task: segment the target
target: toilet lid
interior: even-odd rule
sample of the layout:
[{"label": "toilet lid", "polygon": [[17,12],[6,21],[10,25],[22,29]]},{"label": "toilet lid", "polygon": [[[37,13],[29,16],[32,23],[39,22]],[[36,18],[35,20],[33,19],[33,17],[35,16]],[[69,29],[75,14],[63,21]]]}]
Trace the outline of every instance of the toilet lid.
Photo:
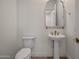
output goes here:
[{"label": "toilet lid", "polygon": [[16,54],[15,59],[23,59],[29,55],[30,53],[31,55],[31,49],[29,48],[24,48],[22,49]]}]

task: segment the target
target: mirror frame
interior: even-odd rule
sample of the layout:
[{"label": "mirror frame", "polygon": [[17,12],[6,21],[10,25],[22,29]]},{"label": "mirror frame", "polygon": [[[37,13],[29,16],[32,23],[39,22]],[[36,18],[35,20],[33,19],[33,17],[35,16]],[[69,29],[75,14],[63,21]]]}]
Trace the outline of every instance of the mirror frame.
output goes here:
[{"label": "mirror frame", "polygon": [[[51,10],[53,9],[48,9],[46,8],[48,2],[52,3],[50,1],[50,0],[46,2],[46,6],[45,5],[44,13],[45,25],[46,29],[51,29],[55,28],[64,29],[65,25],[65,21],[66,23],[65,19],[66,15],[65,16],[65,11],[64,2],[63,3],[63,7],[62,5],[63,9],[63,18],[64,22],[63,26],[58,26],[57,23],[57,19],[56,22],[56,26],[46,26],[46,10]],[[56,1],[56,3],[57,3],[57,2]]]}]

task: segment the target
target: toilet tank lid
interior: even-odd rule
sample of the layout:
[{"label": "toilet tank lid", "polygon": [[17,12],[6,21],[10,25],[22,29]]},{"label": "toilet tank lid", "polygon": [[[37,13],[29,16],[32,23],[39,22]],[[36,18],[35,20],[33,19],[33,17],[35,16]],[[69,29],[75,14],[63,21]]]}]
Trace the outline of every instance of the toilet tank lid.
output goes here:
[{"label": "toilet tank lid", "polygon": [[15,57],[15,59],[22,59],[26,57],[30,54],[31,54],[31,49],[29,48],[23,48],[19,51],[18,51]]},{"label": "toilet tank lid", "polygon": [[21,38],[23,39],[27,39],[25,40],[32,39],[37,39],[33,36],[27,36],[25,37]]}]

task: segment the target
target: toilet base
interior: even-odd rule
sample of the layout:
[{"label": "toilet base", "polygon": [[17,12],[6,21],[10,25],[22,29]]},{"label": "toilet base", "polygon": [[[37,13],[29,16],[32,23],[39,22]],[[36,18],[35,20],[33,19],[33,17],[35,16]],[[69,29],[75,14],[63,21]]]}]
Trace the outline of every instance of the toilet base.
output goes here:
[{"label": "toilet base", "polygon": [[15,59],[31,59],[31,49],[29,48],[23,48],[19,51],[18,51],[15,57]]}]

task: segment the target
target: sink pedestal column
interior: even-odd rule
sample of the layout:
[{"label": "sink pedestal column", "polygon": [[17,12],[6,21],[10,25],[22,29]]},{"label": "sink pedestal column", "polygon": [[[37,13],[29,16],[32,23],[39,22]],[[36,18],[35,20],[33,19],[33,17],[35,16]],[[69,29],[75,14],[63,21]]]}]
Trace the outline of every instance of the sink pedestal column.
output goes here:
[{"label": "sink pedestal column", "polygon": [[54,59],[59,59],[59,42],[58,41],[60,40],[54,40]]},{"label": "sink pedestal column", "polygon": [[62,35],[55,35],[49,34],[49,38],[54,41],[54,59],[60,59],[59,56],[59,41],[63,39],[65,39],[65,35],[61,34]]}]

